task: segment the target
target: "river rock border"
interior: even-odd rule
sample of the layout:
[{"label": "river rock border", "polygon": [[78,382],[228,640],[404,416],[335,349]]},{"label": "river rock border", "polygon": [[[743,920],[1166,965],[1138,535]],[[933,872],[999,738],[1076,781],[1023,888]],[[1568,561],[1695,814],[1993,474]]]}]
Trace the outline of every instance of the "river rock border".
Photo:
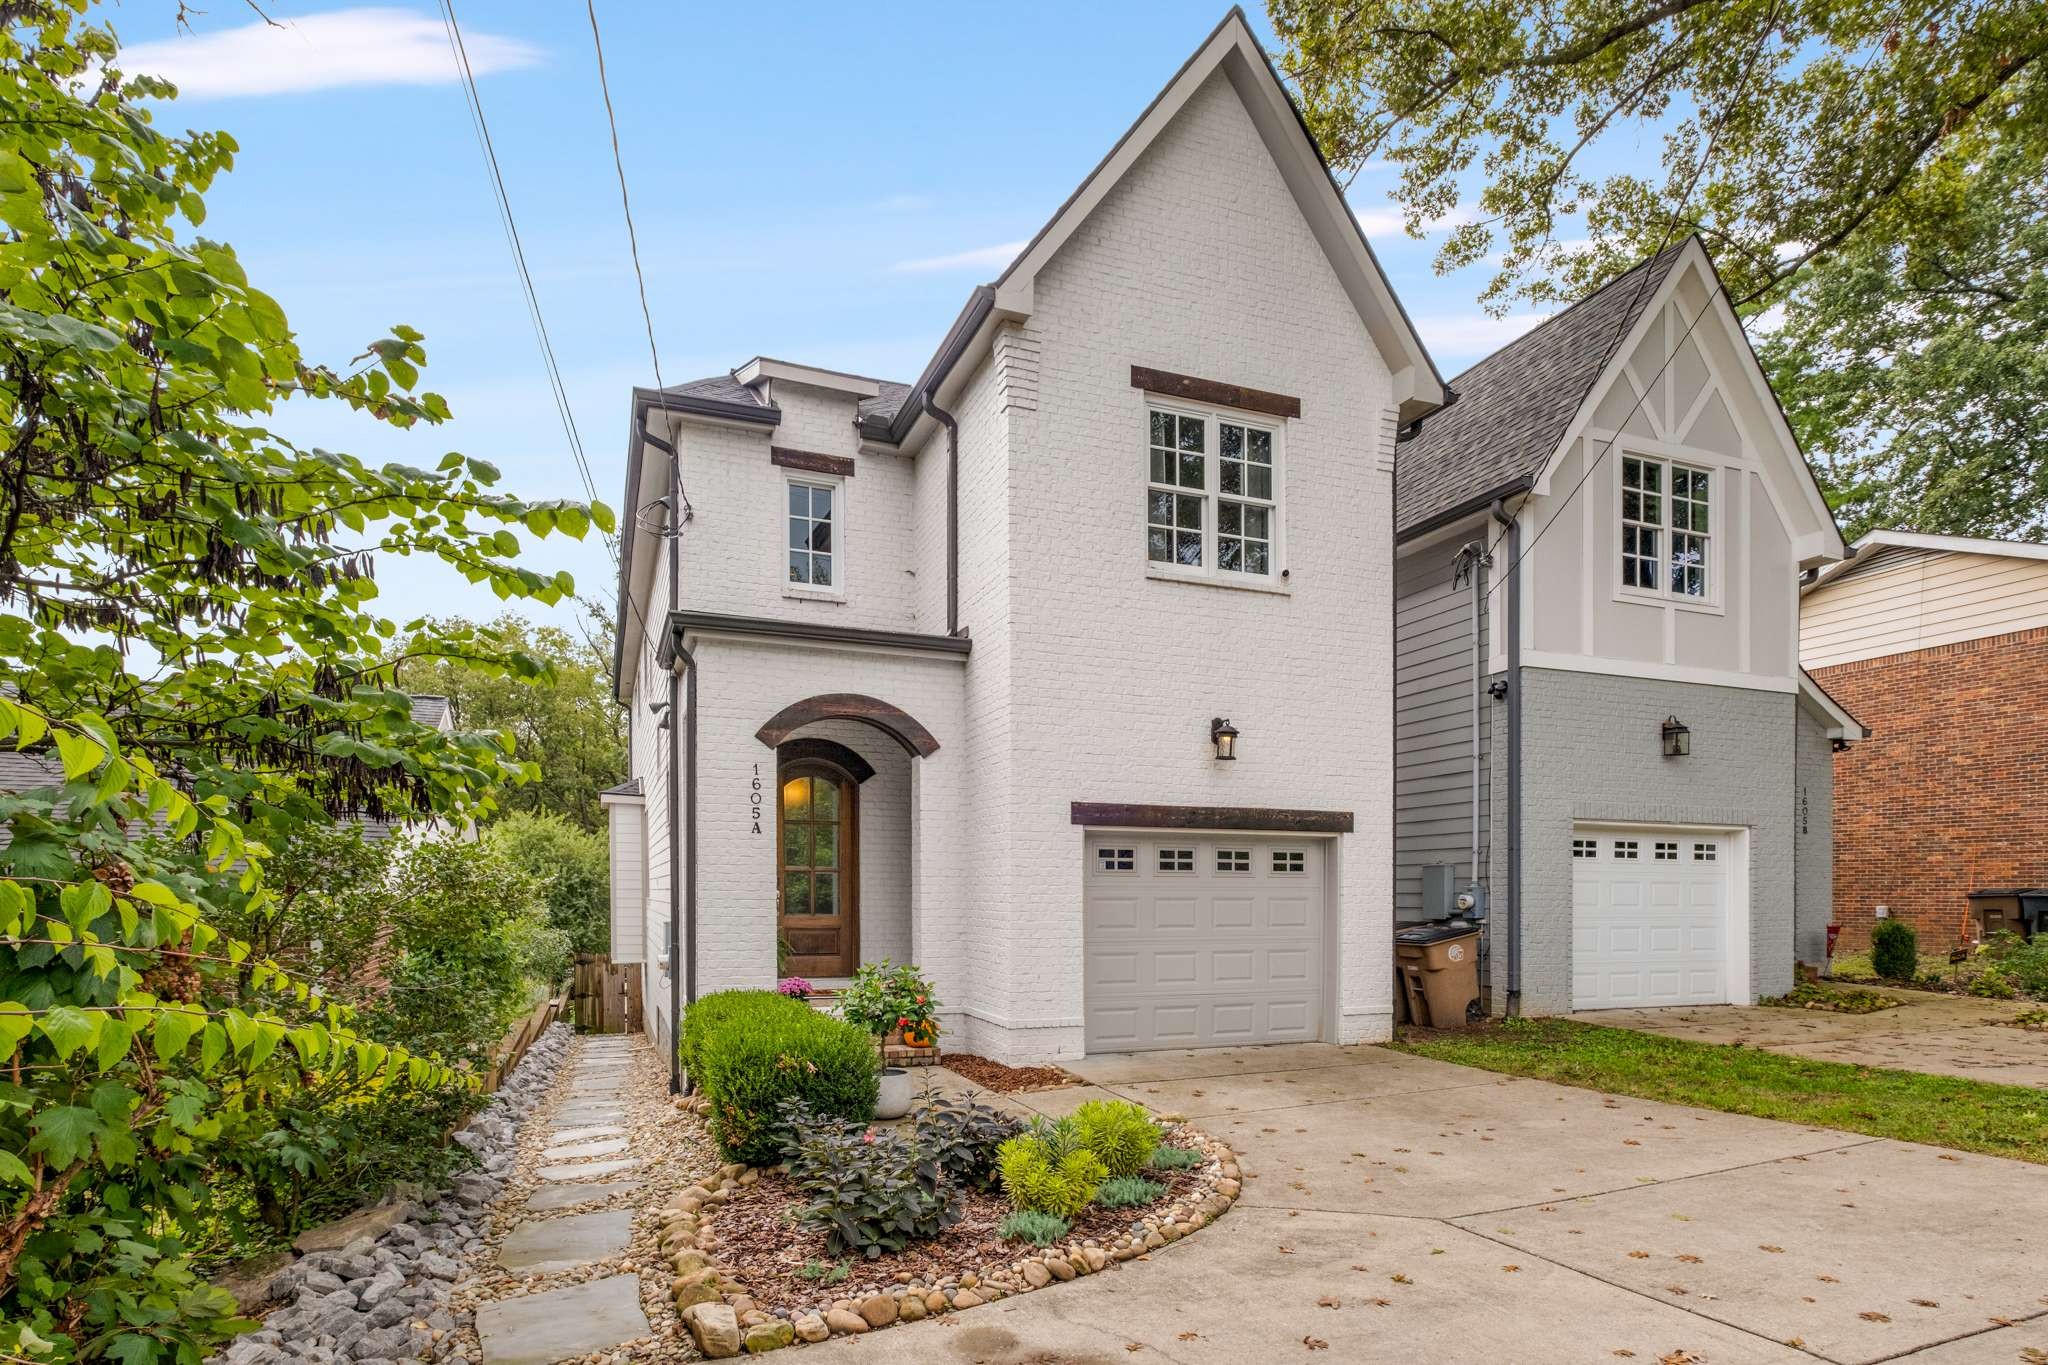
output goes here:
[{"label": "river rock border", "polygon": [[853,1335],[981,1305],[1102,1272],[1193,1234],[1226,1212],[1239,1197],[1242,1177],[1236,1154],[1225,1143],[1184,1122],[1168,1122],[1166,1143],[1200,1150],[1206,1157],[1193,1186],[1155,1208],[1135,1211],[1130,1231],[1113,1239],[1076,1239],[1009,1260],[967,1267],[929,1283],[913,1280],[856,1298],[840,1298],[798,1307],[760,1305],[715,1254],[717,1213],[741,1189],[758,1181],[759,1171],[735,1163],[649,1207],[660,1228],[659,1253],[673,1273],[669,1289],[681,1321],[704,1356],[716,1360]]},{"label": "river rock border", "polygon": [[353,1360],[363,1365],[429,1358],[447,1365],[469,1365],[474,1357],[473,1315],[456,1302],[455,1283],[488,1251],[485,1237],[489,1208],[512,1172],[520,1128],[548,1096],[574,1038],[568,1024],[555,1024],[529,1048],[514,1074],[452,1137],[476,1156],[480,1168],[455,1177],[450,1188],[428,1203],[394,1202],[365,1210],[300,1237],[303,1255],[268,1281],[268,1297],[288,1305],[270,1313],[260,1330],[242,1337],[211,1359],[218,1365],[269,1365],[288,1361],[331,1362]]}]

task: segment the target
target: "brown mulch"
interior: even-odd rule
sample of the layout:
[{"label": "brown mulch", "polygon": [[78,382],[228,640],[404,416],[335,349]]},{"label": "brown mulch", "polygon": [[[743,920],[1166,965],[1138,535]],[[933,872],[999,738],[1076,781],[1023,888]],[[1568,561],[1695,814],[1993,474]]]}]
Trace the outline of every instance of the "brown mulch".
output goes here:
[{"label": "brown mulch", "polygon": [[[962,1219],[937,1238],[876,1258],[835,1256],[827,1250],[827,1233],[803,1228],[796,1223],[802,1196],[792,1181],[780,1171],[769,1169],[715,1214],[715,1259],[762,1307],[819,1307],[914,1280],[930,1287],[943,1278],[1028,1256],[1033,1250],[1027,1243],[1003,1241],[996,1230],[1011,1209],[1001,1194],[969,1190],[962,1195]],[[1092,1207],[1075,1220],[1067,1242],[1115,1237],[1198,1182],[1200,1168],[1175,1171],[1146,1171],[1144,1176],[1166,1187],[1167,1192],[1155,1205],[1113,1210]],[[850,1273],[844,1280],[830,1285],[800,1275],[807,1262],[830,1268],[846,1260]]]},{"label": "brown mulch", "polygon": [[1013,1067],[978,1055],[945,1053],[941,1060],[943,1066],[985,1090],[998,1093],[1011,1093],[1050,1089],[1082,1084],[1080,1079],[1056,1066]]}]

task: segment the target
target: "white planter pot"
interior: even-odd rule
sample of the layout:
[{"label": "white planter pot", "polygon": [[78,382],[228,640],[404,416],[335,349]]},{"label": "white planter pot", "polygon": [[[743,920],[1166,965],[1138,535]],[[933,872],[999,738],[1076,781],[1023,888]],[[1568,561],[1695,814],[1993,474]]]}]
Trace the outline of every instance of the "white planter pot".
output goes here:
[{"label": "white planter pot", "polygon": [[874,1116],[882,1121],[903,1118],[910,1110],[915,1095],[911,1073],[905,1068],[886,1067],[881,1070],[878,1098]]}]

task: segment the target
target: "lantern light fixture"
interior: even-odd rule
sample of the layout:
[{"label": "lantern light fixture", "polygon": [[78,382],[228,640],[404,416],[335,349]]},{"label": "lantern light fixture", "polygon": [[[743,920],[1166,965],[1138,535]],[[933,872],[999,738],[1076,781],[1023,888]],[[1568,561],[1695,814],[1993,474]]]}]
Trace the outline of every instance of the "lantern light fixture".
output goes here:
[{"label": "lantern light fixture", "polygon": [[1690,756],[1691,746],[1689,729],[1674,716],[1668,716],[1661,726],[1662,753],[1666,758]]},{"label": "lantern light fixture", "polygon": [[1235,747],[1239,732],[1227,718],[1217,717],[1212,718],[1210,736],[1215,748],[1215,756],[1220,761],[1230,761],[1236,758]]}]

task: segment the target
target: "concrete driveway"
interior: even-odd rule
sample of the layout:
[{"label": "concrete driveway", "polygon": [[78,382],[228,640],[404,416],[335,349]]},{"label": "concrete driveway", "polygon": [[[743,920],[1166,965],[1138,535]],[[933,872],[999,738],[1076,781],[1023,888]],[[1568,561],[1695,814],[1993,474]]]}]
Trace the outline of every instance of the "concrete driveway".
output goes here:
[{"label": "concrete driveway", "polygon": [[1218,1225],[1121,1269],[943,1318],[810,1348],[830,1360],[1032,1363],[1333,1361],[1636,1362],[2019,1362],[2047,1358],[2048,1303],[2048,1167],[1616,1097],[1417,1059],[1379,1049],[1300,1046],[1105,1057],[1076,1067],[1093,1085],[1056,1093],[1059,1107],[1108,1091],[1193,1119],[1240,1150],[1247,1176],[1242,1200]]},{"label": "concrete driveway", "polygon": [[1735,1043],[1819,1059],[2048,1089],[2048,1033],[2004,1026],[2001,1022],[2036,1006],[1902,989],[1868,988],[1902,1001],[1901,1007],[1863,1016],[1797,1009],[1717,1006],[1595,1011],[1572,1016],[1586,1022],[1714,1043]]}]

